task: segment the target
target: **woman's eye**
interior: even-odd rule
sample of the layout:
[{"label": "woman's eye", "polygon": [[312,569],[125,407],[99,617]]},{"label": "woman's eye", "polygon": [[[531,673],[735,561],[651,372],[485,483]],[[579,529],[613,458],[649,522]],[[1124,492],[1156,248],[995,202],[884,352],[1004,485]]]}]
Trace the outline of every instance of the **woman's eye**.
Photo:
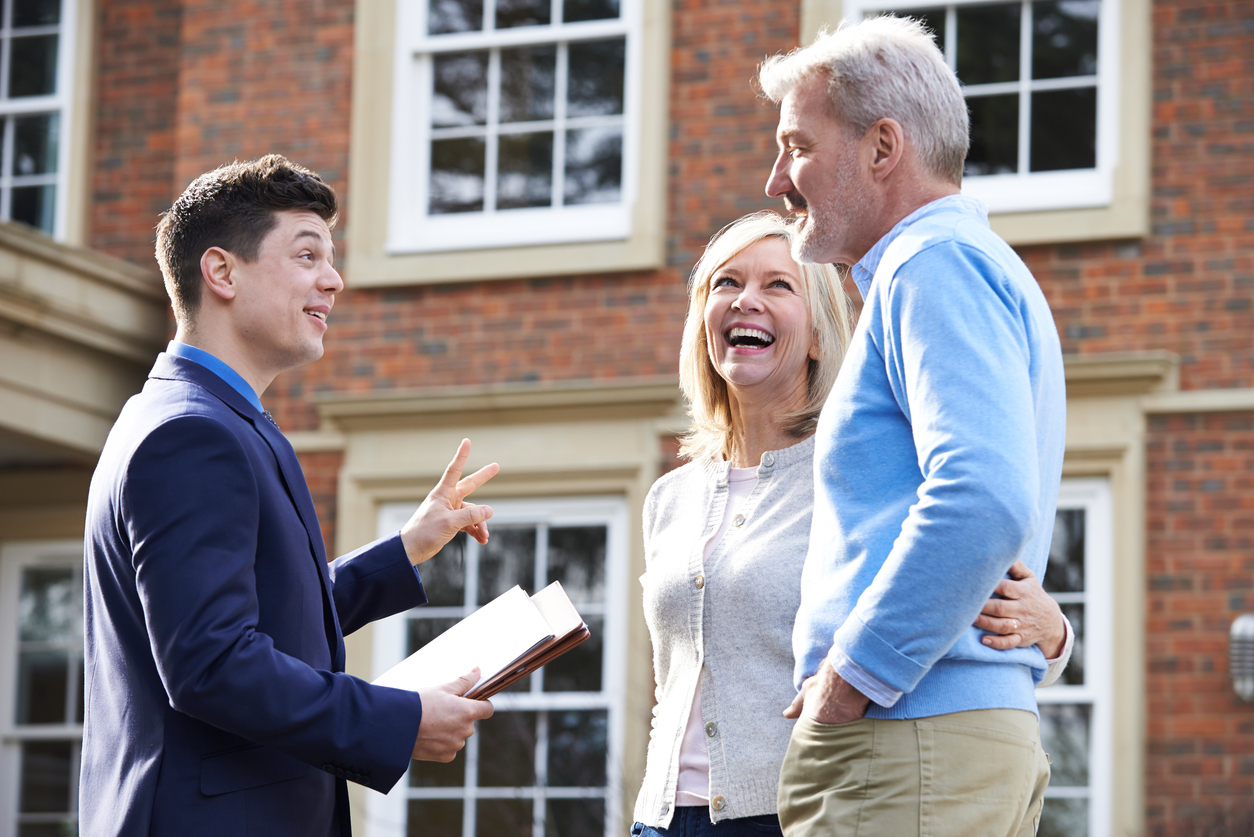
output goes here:
[{"label": "woman's eye", "polygon": [[712,285],[713,288],[717,288],[727,286],[734,286],[735,284],[734,280],[729,277],[720,277],[713,280]]}]

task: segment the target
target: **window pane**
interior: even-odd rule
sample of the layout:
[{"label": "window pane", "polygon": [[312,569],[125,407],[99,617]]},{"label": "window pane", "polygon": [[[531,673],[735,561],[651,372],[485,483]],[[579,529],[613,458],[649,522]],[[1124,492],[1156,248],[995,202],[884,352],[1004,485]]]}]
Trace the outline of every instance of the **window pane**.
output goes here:
[{"label": "window pane", "polygon": [[943,8],[917,9],[894,11],[893,14],[918,20],[924,24],[926,28],[933,33],[933,37],[938,47],[943,51],[945,44],[945,32],[946,10]]},{"label": "window pane", "polygon": [[620,13],[620,0],[563,0],[563,19],[567,22],[572,22],[618,18]]},{"label": "window pane", "polygon": [[434,89],[432,108],[432,127],[453,127],[485,124],[487,112],[487,87],[488,53],[483,51],[437,55],[433,57]]},{"label": "window pane", "polygon": [[547,804],[547,813],[545,821],[545,837],[584,837],[603,833],[605,828],[605,802],[601,799],[550,799]]},{"label": "window pane", "polygon": [[65,724],[68,671],[68,655],[64,652],[24,652],[20,654],[18,668],[18,695],[16,724]]},{"label": "window pane", "polygon": [[447,630],[460,620],[453,618],[411,618],[408,623],[408,643],[406,656],[410,655]]},{"label": "window pane", "polygon": [[429,0],[428,9],[428,33],[432,35],[481,30],[483,26],[483,0]]},{"label": "window pane", "polygon": [[501,54],[501,76],[500,123],[551,119],[554,114],[556,46],[542,46],[514,49],[502,49]]},{"label": "window pane", "polygon": [[602,688],[602,672],[604,621],[602,617],[590,616],[586,618],[590,631],[590,638],[544,667],[544,692],[584,691],[599,692]]},{"label": "window pane", "polygon": [[1033,39],[1032,72],[1033,78],[1040,79],[1095,74],[1097,70],[1097,37],[1100,0],[1039,0],[1033,4]]},{"label": "window pane", "polygon": [[409,787],[461,787],[465,781],[466,760],[464,756],[464,749],[457,753],[452,762],[446,763],[423,761],[411,761],[409,773]]},{"label": "window pane", "polygon": [[603,710],[587,711],[549,711],[548,787],[594,787],[606,784],[607,726],[607,712]]},{"label": "window pane", "polygon": [[1082,799],[1045,798],[1037,837],[1088,837],[1088,800]]},{"label": "window pane", "polygon": [[43,36],[17,37],[12,39],[10,48],[11,60],[8,96],[12,98],[53,94],[55,91],[58,35],[41,35]]},{"label": "window pane", "polygon": [[407,829],[407,837],[462,837],[463,803],[459,798],[455,800],[410,800],[408,804]]},{"label": "window pane", "polygon": [[51,234],[54,228],[55,185],[42,186],[19,187],[12,189],[11,208],[11,219],[24,223]]},{"label": "window pane", "polygon": [[548,565],[548,582],[559,581],[574,604],[602,602],[604,598],[607,529],[604,525],[583,527],[552,527],[549,532]]},{"label": "window pane", "polygon": [[465,545],[467,536],[463,533],[459,533],[433,557],[419,566],[419,571],[428,600],[428,606],[450,606],[457,607],[465,605]]},{"label": "window pane", "polygon": [[483,139],[477,138],[464,138],[432,141],[429,213],[434,214],[477,211],[483,210],[484,188],[485,144]]},{"label": "window pane", "polygon": [[486,787],[516,787],[531,786],[535,785],[536,712],[498,711],[490,718],[476,723],[476,733],[479,738],[479,785]]},{"label": "window pane", "polygon": [[[499,139],[499,169],[497,206],[501,209],[552,206],[552,194],[553,136],[552,131],[522,134],[502,134]],[[526,587],[530,588],[532,580],[528,579]]]},{"label": "window pane", "polygon": [[54,25],[60,23],[60,0],[14,0],[12,8],[12,24],[14,28],[33,26]]},{"label": "window pane", "polygon": [[71,779],[71,770],[77,771],[77,764],[72,764],[71,745],[68,741],[34,741],[22,743],[20,811],[24,813],[60,813],[69,811]]},{"label": "window pane", "polygon": [[625,40],[621,39],[573,43],[569,47],[568,112],[569,117],[619,114],[623,112],[624,82]]},{"label": "window pane", "polygon": [[620,128],[592,128],[567,132],[567,149],[565,171],[564,203],[569,205],[618,202],[621,198],[622,164],[622,132]]},{"label": "window pane", "polygon": [[73,571],[67,568],[47,569],[28,568],[23,571],[19,608],[20,640],[25,641],[67,641],[73,639],[76,633],[77,615],[81,607],[79,591],[73,580]]},{"label": "window pane", "polygon": [[1081,509],[1059,509],[1056,514],[1046,574],[1042,585],[1048,593],[1084,592],[1085,574],[1084,547],[1085,543],[1085,512]]},{"label": "window pane", "polygon": [[1089,733],[1091,721],[1091,706],[1087,704],[1042,704],[1040,708],[1040,725],[1042,746],[1051,758],[1051,774],[1050,785],[1054,787],[1086,787],[1089,783]]},{"label": "window pane", "polygon": [[77,833],[76,826],[72,819],[53,823],[44,822],[34,823],[19,823],[18,837],[66,837]]},{"label": "window pane", "polygon": [[1072,654],[1067,666],[1057,683],[1068,685],[1083,685],[1085,681],[1085,627],[1084,622],[1085,606],[1081,604],[1061,605],[1062,610],[1071,624],[1075,632]]},{"label": "window pane", "polygon": [[19,176],[55,173],[57,169],[59,114],[43,114],[34,116],[14,118],[14,133],[15,161],[13,174]]},{"label": "window pane", "polygon": [[529,592],[534,585],[536,534],[534,527],[501,526],[493,529],[489,542],[481,549],[479,561],[479,583],[478,604],[483,606],[515,585],[519,585]]},{"label": "window pane", "polygon": [[1014,173],[1018,167],[1018,125],[1019,97],[1015,94],[969,98],[967,103],[971,114],[971,142],[963,173],[969,175],[980,175]]},{"label": "window pane", "polygon": [[1096,124],[1096,88],[1075,89],[1032,93],[1031,171],[1045,171],[1095,168]]},{"label": "window pane", "polygon": [[957,11],[957,74],[962,83],[968,85],[1013,81],[1019,79],[1021,5],[1017,4],[998,4],[994,5],[959,7]]},{"label": "window pane", "polygon": [[532,837],[532,801],[528,799],[483,799],[478,801],[476,808],[476,836],[481,837]]},{"label": "window pane", "polygon": [[551,5],[550,0],[496,0],[496,29],[503,29],[523,26],[542,25],[548,25],[551,21]]}]

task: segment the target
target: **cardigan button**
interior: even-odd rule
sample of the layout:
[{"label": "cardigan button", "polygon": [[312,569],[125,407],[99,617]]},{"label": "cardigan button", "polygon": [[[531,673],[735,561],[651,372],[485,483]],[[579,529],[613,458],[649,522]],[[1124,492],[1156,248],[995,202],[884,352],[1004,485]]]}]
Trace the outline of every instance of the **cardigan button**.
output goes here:
[{"label": "cardigan button", "polygon": [[737,514],[732,521],[732,525],[735,527],[739,527],[743,525],[746,519],[743,514]]},{"label": "cardigan button", "polygon": [[703,574],[698,574],[694,580],[694,584],[697,589],[702,589],[705,583]]},{"label": "cardigan button", "polygon": [[768,467],[773,466],[775,462],[775,458],[774,453],[768,452],[763,455],[762,464]]},{"label": "cardigan button", "polygon": [[717,734],[717,725],[713,722],[707,722],[704,727],[706,735],[710,738],[714,738]]},{"label": "cardigan button", "polygon": [[715,796],[711,801],[711,806],[715,811],[720,812],[726,808],[726,800],[721,796]]}]

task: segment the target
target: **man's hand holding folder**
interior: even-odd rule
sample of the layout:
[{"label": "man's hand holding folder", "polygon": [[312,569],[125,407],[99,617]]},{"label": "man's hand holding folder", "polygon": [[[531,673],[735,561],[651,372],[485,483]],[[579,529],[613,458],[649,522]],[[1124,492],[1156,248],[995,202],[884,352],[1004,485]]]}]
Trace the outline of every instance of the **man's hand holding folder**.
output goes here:
[{"label": "man's hand holding folder", "polygon": [[423,713],[412,755],[413,759],[449,763],[464,746],[466,740],[474,731],[474,722],[493,716],[494,708],[489,701],[469,699],[462,696],[481,678],[478,667],[448,683],[420,691]]},{"label": "man's hand holding folder", "polygon": [[[418,691],[426,704],[428,690],[441,695],[440,689],[447,687],[466,698],[485,699],[568,651],[590,637],[590,631],[558,582],[554,582],[530,598],[519,586],[513,587],[422,647],[374,681],[378,685]],[[479,675],[475,680],[456,676],[470,667],[477,668]]]}]

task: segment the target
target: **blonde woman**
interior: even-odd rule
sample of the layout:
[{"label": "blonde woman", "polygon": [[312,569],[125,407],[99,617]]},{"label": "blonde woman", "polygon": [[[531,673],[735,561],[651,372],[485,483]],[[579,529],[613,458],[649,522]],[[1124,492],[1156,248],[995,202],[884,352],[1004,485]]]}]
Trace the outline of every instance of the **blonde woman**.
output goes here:
[{"label": "blonde woman", "polygon": [[[837,375],[850,334],[851,311],[834,266],[797,264],[790,255],[794,228],[772,211],[741,218],[714,236],[693,272],[680,363],[681,386],[691,406],[692,428],[682,441],[681,454],[690,462],[657,480],[647,497],[644,513],[646,572],[643,577],[645,615],[653,644],[657,699],[644,781],[635,807],[633,835],[780,835],[775,803],[777,780],[793,723],[781,714],[794,698],[791,635],[808,541],[813,497],[813,436],[818,415]],[[1057,606],[1030,577],[1000,585],[1001,599],[980,622],[996,648],[1040,642],[1047,653],[1070,643]]]}]

